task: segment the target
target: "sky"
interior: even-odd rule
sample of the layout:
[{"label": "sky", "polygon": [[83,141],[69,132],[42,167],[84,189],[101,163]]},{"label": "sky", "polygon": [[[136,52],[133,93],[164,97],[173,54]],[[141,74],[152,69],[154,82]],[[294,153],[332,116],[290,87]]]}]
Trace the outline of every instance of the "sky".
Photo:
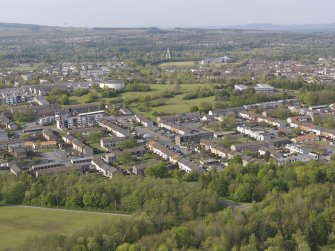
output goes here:
[{"label": "sky", "polygon": [[200,27],[234,25],[261,23],[284,24],[318,24],[335,23],[335,0],[93,0],[0,0],[0,22],[23,23],[46,25],[81,27],[146,27],[150,26],[161,27]]}]

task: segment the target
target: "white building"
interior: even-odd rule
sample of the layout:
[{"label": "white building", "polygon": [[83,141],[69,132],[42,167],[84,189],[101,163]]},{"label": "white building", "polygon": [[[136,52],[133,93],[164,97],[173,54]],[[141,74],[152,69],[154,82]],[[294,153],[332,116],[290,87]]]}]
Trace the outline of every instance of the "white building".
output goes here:
[{"label": "white building", "polygon": [[235,86],[234,84],[234,89],[239,91],[243,91],[247,89],[248,87],[246,85],[240,84],[236,84]]},{"label": "white building", "polygon": [[125,88],[125,83],[123,81],[113,80],[109,80],[111,81],[107,81],[105,82],[99,83],[100,88],[107,88],[117,90],[121,90]]},{"label": "white building", "polygon": [[98,111],[93,111],[95,112],[82,113],[80,114],[76,117],[61,117],[57,118],[57,127],[58,129],[67,128],[73,128],[82,127],[93,126],[97,124],[97,122],[101,120],[104,116],[105,112],[102,110]]},{"label": "white building", "polygon": [[237,131],[242,134],[250,136],[250,137],[255,139],[259,141],[263,141],[265,140],[264,131],[260,130],[255,130],[255,129],[242,126],[237,126]]},{"label": "white building", "polygon": [[275,88],[267,84],[255,84],[257,85],[253,87],[256,92],[261,93],[267,93],[274,92],[275,90]]},{"label": "white building", "polygon": [[301,154],[284,157],[278,158],[277,161],[279,165],[287,164],[290,163],[299,161],[303,162],[307,162],[313,160],[318,160],[318,155],[316,154],[311,153],[309,154]]},{"label": "white building", "polygon": [[300,145],[296,144],[287,144],[286,143],[285,148],[290,150],[291,153],[308,154],[310,153],[310,151]]}]

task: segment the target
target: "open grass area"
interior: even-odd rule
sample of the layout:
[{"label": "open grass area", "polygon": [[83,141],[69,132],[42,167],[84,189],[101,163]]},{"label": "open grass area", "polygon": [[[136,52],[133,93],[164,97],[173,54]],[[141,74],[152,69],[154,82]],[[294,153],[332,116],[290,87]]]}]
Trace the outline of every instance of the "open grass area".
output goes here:
[{"label": "open grass area", "polygon": [[11,67],[7,68],[10,70],[19,71],[32,71],[36,70],[37,66],[38,65],[33,65],[35,66],[21,66]]},{"label": "open grass area", "polygon": [[191,67],[195,67],[196,66],[196,62],[194,61],[186,61],[182,62],[168,62],[157,65],[162,68],[183,68],[187,67],[187,68]]},{"label": "open grass area", "polygon": [[[157,112],[174,113],[182,113],[189,112],[191,106],[198,105],[202,102],[206,102],[213,103],[214,101],[214,96],[210,97],[200,98],[188,100],[183,100],[183,98],[186,94],[195,92],[199,87],[206,87],[210,88],[212,86],[209,84],[181,84],[181,94],[175,96],[171,98],[166,98],[163,100],[167,103],[165,105],[157,107],[151,107],[151,112],[142,112],[145,116],[153,118],[152,112],[157,111]],[[174,85],[154,84],[156,85],[151,85],[152,90],[149,92],[131,92],[123,93],[122,96],[123,99],[138,97],[156,94],[166,90],[172,90],[176,86]],[[131,107],[135,112],[139,112],[138,108],[138,104],[132,104]]]},{"label": "open grass area", "polygon": [[87,93],[86,95],[80,96],[71,96],[70,99],[70,105],[84,104],[85,103],[89,100],[89,96]]},{"label": "open grass area", "polygon": [[[166,104],[162,106],[156,107],[152,107],[150,112],[144,112],[143,114],[149,117],[153,118],[152,112],[157,111],[157,112],[176,113],[180,113],[189,112],[191,106],[198,105],[202,102],[214,103],[214,97],[208,97],[189,100],[183,100],[183,98],[186,94],[195,92],[199,87],[206,87],[211,88],[211,84],[181,84],[181,94],[175,96],[171,98],[167,98],[163,99]],[[141,97],[150,96],[161,93],[167,90],[171,90],[171,91],[175,88],[175,84],[150,84],[151,90],[147,92],[125,92],[121,94],[122,99],[126,100],[128,99],[132,99],[135,97]],[[73,105],[78,104],[82,104],[86,103],[89,97],[89,93],[80,97],[72,96],[70,98],[70,104]],[[103,100],[107,103],[116,98],[100,98],[94,103],[98,103]],[[139,112],[138,108],[140,104],[134,103],[130,106],[135,112]]]},{"label": "open grass area", "polygon": [[90,143],[89,146],[98,150],[102,152],[107,152],[106,149],[105,149],[100,146],[100,142],[96,142],[94,143]]},{"label": "open grass area", "polygon": [[182,99],[183,95],[179,95],[172,98],[169,98],[165,106],[157,107],[152,108],[153,111],[171,113],[182,113],[189,112],[191,106],[195,106],[195,105],[199,106],[200,103],[205,102],[213,103],[214,101],[214,97],[208,97],[195,99],[189,100],[184,100]]},{"label": "open grass area", "polygon": [[110,214],[103,214],[99,213],[57,210],[40,208],[30,208],[14,206],[0,206],[0,250],[17,250],[18,246],[22,245],[26,238],[30,236],[39,236],[58,233],[61,234],[72,234],[78,231],[84,230],[85,228],[94,226],[107,220],[112,220],[123,216],[117,216]]}]

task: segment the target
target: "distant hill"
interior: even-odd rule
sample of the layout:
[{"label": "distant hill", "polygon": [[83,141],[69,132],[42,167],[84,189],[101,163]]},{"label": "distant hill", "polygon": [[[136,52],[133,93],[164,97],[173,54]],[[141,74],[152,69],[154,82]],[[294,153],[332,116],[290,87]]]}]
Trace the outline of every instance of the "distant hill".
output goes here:
[{"label": "distant hill", "polygon": [[0,29],[3,30],[7,29],[8,30],[17,30],[15,29],[22,30],[39,30],[47,28],[47,26],[38,25],[32,24],[28,24],[10,23],[4,23],[0,22]]},{"label": "distant hill", "polygon": [[[293,25],[277,25],[269,23],[254,23],[256,24],[238,25],[216,26],[212,26],[194,27],[191,29],[220,29],[243,30],[253,30],[276,31],[281,31],[304,32],[335,32],[335,23],[327,24],[315,24]],[[42,31],[55,30],[83,29],[87,30],[104,31],[123,30],[127,29],[131,30],[133,29],[148,30],[152,32],[158,32],[163,31],[159,28],[153,27],[135,27],[131,28],[113,27],[102,27],[86,28],[82,28],[54,26],[39,25],[33,24],[11,23],[0,22],[0,30],[22,30],[37,31],[44,30]],[[189,29],[192,27],[186,28],[181,27],[178,29]]]},{"label": "distant hill", "polygon": [[234,29],[253,30],[257,30],[278,31],[288,31],[307,32],[335,32],[335,23],[329,24],[317,24],[295,25],[278,25],[267,23],[255,23],[257,24],[237,25],[223,26],[222,28]]},{"label": "distant hill", "polygon": [[74,30],[78,30],[82,28],[63,27],[59,26],[51,26],[32,24],[12,23],[10,23],[0,22],[0,31],[10,30],[11,31],[61,31]]}]

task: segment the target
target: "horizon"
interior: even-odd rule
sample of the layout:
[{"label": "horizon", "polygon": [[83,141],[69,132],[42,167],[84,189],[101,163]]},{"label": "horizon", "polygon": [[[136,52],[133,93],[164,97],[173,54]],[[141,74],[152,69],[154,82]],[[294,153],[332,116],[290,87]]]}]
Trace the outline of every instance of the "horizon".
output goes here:
[{"label": "horizon", "polygon": [[67,0],[52,0],[48,1],[40,0],[22,1],[24,0],[13,0],[2,4],[2,16],[0,21],[6,23],[12,23],[33,24],[47,26],[72,27],[90,28],[97,27],[207,27],[215,27],[256,24],[295,25],[326,24],[334,24],[333,11],[335,8],[335,2],[331,0],[321,0],[317,2],[312,1],[297,0],[293,2],[289,0],[283,0],[278,2],[263,0],[256,0],[252,2],[247,2],[244,0],[208,0],[205,5],[201,0],[185,0],[181,1],[173,0],[149,0],[139,1],[131,0],[117,1],[100,0],[85,2],[77,0],[65,1]]},{"label": "horizon", "polygon": [[293,23],[289,24],[271,23],[249,23],[241,24],[219,25],[203,25],[199,26],[193,25],[186,26],[181,25],[167,26],[156,26],[152,25],[144,26],[94,26],[90,27],[74,26],[56,25],[52,25],[37,23],[33,23],[11,22],[7,22],[0,20],[0,24],[19,25],[27,25],[47,27],[73,28],[83,29],[106,28],[112,28],[139,29],[153,28],[162,29],[175,29],[179,28],[183,29],[194,28],[205,29],[228,28],[253,26],[257,26],[262,25],[267,26],[267,25],[275,27],[297,27],[314,26],[318,26],[335,25],[335,22],[327,23],[305,23],[297,24]]}]

